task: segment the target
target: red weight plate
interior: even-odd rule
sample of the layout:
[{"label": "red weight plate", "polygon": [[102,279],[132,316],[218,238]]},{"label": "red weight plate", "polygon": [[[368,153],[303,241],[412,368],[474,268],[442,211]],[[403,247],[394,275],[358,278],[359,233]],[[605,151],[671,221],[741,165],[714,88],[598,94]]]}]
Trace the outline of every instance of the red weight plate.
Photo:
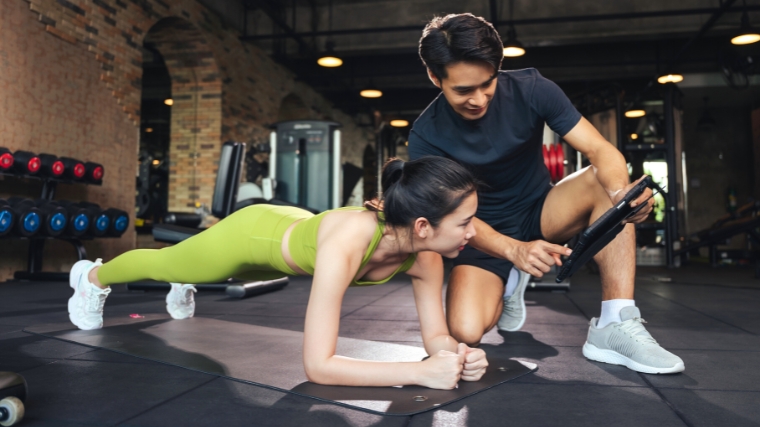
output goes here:
[{"label": "red weight plate", "polygon": [[565,158],[562,143],[556,145],[557,168],[556,172],[557,180],[558,182],[564,178],[564,164]]},{"label": "red weight plate", "polygon": [[103,167],[99,166],[95,167],[92,173],[92,175],[93,179],[98,180],[102,179],[103,175],[104,175],[104,171]]},{"label": "red weight plate", "polygon": [[[12,154],[8,153],[3,153],[0,157],[0,169],[8,169],[13,165],[14,161]],[[544,153],[545,159],[545,163],[546,161],[546,153]]]},{"label": "red weight plate", "polygon": [[555,149],[555,145],[552,145],[550,149],[549,150],[549,170],[552,182],[557,182],[556,175],[556,162]]},{"label": "red weight plate", "polygon": [[40,169],[41,165],[41,162],[39,158],[40,157],[34,156],[27,163],[27,167],[28,171],[32,173],[36,173]]},{"label": "red weight plate", "polygon": [[82,178],[85,174],[85,168],[83,164],[82,163],[78,163],[74,166],[73,171],[73,173],[76,178]]},{"label": "red weight plate", "polygon": [[53,175],[58,176],[62,175],[64,171],[65,167],[62,161],[58,160],[56,160],[52,165],[51,169],[53,174]]},{"label": "red weight plate", "polygon": [[549,158],[550,154],[548,150],[546,145],[542,145],[543,149],[543,156],[544,162],[546,167],[551,171],[550,167]]}]

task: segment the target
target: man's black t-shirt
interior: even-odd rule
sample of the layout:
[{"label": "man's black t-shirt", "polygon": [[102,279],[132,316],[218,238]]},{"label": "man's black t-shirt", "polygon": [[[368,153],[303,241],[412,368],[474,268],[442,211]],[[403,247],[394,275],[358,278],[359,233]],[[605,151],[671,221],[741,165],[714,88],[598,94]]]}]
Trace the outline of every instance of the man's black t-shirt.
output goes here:
[{"label": "man's black t-shirt", "polygon": [[557,134],[564,136],[579,122],[581,116],[564,93],[556,84],[545,78],[534,68],[499,72],[496,90],[485,115],[478,120],[466,120],[456,114],[442,93],[431,103],[415,122],[409,138],[409,153],[412,160],[428,155],[436,155],[450,158],[468,167],[484,185],[479,190],[479,206],[476,216],[500,231],[510,234],[517,230],[526,212],[545,195],[551,186],[549,173],[544,163],[542,150],[544,122]]}]

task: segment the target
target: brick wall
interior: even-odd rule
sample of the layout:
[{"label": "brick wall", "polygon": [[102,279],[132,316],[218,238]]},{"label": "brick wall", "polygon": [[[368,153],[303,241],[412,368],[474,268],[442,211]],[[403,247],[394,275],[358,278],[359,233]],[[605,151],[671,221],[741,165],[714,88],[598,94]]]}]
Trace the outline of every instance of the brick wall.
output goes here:
[{"label": "brick wall", "polygon": [[[104,164],[105,174],[103,186],[63,185],[58,186],[57,198],[76,201],[85,200],[134,212],[134,181],[138,135],[135,126],[100,80],[102,71],[101,64],[75,44],[50,35],[24,1],[0,1],[0,145],[13,150],[23,149],[95,161]],[[2,239],[0,243],[0,280],[7,279],[14,271],[26,268],[27,241]],[[134,246],[134,233],[130,231],[118,239],[100,239],[84,242],[91,256],[111,257]],[[51,271],[68,268],[77,259],[73,247],[57,240],[46,245],[44,269]],[[36,198],[40,195],[41,181],[7,178],[0,180],[0,199],[13,195]]]},{"label": "brick wall", "polygon": [[[169,187],[170,209],[189,211],[195,202],[210,204],[215,165],[219,141],[230,139],[248,142],[264,142],[268,140],[269,125],[277,121],[281,104],[288,94],[294,93],[302,100],[310,113],[306,118],[335,120],[344,124],[344,160],[360,165],[362,147],[373,137],[354,124],[353,118],[332,108],[324,98],[306,85],[294,82],[294,75],[276,63],[255,46],[241,42],[237,31],[225,26],[219,17],[194,0],[23,0],[29,2],[30,9],[39,14],[39,20],[51,34],[87,48],[102,66],[101,78],[129,118],[137,124],[139,120],[141,61],[141,46],[145,36],[172,39],[186,45],[170,50],[167,65],[171,74],[180,71],[178,65],[190,72],[207,77],[218,71],[211,88],[180,75],[183,83],[173,83],[173,90],[180,90],[178,110],[182,109],[180,121],[171,120],[184,130],[172,130],[171,171],[173,175]],[[211,108],[221,107],[222,122],[220,139],[216,139],[215,118],[210,119],[208,127],[200,130],[187,121],[202,121],[208,111],[189,112],[189,106],[197,101],[194,91],[202,91],[200,102]],[[218,81],[222,82],[221,103],[215,103],[210,97]],[[196,65],[181,64],[191,55],[195,55]]]},{"label": "brick wall", "polygon": [[[252,143],[268,142],[269,126],[277,121],[284,98],[293,93],[302,101],[309,119],[330,119],[343,123],[343,159],[360,166],[362,149],[373,138],[369,132],[357,126],[353,117],[332,108],[329,102],[253,45],[240,42],[238,32],[225,26],[219,18],[194,0],[3,0],[0,4],[0,100],[0,125],[5,139],[0,145],[15,149],[23,148],[101,161],[107,167],[104,187],[61,188],[61,198],[88,200],[132,211],[141,95],[142,55],[141,46],[146,36],[157,42],[179,41],[159,47],[173,78],[172,144],[170,154],[170,209],[190,210],[189,205],[195,201],[210,204],[220,142],[230,139]],[[0,244],[0,280],[25,264],[24,242],[3,240]],[[107,259],[134,246],[134,234],[130,231],[120,239],[97,241],[89,245],[91,258],[101,256]],[[65,248],[55,253],[56,242],[46,270],[66,269],[74,260]],[[2,181],[0,191],[35,195],[34,183],[10,183]],[[188,66],[188,57],[195,58],[196,62]]]}]

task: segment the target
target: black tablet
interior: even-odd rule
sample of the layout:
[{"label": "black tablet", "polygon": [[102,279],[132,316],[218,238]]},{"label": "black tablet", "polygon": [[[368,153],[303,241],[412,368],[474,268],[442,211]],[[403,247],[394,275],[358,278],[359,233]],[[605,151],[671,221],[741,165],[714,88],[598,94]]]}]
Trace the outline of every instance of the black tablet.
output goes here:
[{"label": "black tablet", "polygon": [[647,204],[643,203],[634,208],[630,207],[631,202],[641,195],[646,188],[652,186],[651,177],[647,176],[626,194],[624,198],[595,221],[585,230],[581,233],[571,255],[564,262],[556,278],[558,284],[573,274],[618,235],[624,228],[623,221],[633,215]]}]

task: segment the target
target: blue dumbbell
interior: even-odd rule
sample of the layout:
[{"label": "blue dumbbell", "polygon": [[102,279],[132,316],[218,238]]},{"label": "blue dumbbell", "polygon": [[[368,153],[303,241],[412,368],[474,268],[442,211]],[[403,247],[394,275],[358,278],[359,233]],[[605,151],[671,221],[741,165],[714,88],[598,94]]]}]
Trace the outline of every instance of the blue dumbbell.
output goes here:
[{"label": "blue dumbbell", "polygon": [[11,233],[15,223],[16,215],[15,210],[4,200],[0,199],[0,237],[4,237]]}]

